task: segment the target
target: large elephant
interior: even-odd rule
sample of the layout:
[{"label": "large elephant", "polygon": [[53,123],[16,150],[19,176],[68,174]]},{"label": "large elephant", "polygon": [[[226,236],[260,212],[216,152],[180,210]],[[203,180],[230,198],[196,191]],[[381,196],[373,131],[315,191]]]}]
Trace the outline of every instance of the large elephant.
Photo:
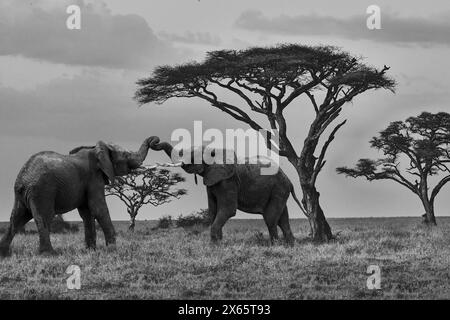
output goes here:
[{"label": "large elephant", "polygon": [[55,214],[62,214],[77,208],[84,224],[86,247],[95,249],[96,243],[96,234],[95,219],[99,223],[104,233],[106,245],[115,244],[115,232],[105,199],[105,184],[114,182],[116,176],[127,175],[131,170],[139,168],[147,156],[150,143],[153,137],[145,139],[137,153],[128,151],[118,146],[100,141],[94,146],[84,146],[73,149],[68,156],[49,151],[40,152],[32,156],[21,169],[14,184],[15,200],[8,228],[0,242],[0,256],[5,256],[9,254],[12,240],[17,231],[33,218],[37,226],[39,234],[39,253],[54,254],[49,235],[51,221]]},{"label": "large elephant", "polygon": [[[261,169],[265,164],[252,164],[246,163],[240,164],[235,161],[230,164],[226,162],[209,164],[203,160],[199,163],[181,163],[181,167],[188,173],[199,175],[203,177],[203,183],[207,188],[208,208],[213,220],[211,228],[211,240],[215,242],[222,239],[222,228],[228,219],[236,215],[236,209],[253,214],[262,214],[269,231],[271,242],[278,238],[278,226],[280,227],[288,244],[293,245],[294,239],[289,222],[288,210],[286,203],[291,193],[299,206],[302,207],[295,194],[292,183],[280,167],[274,175],[261,175]],[[159,142],[159,139],[154,139],[149,146],[153,150],[163,150],[174,161],[172,157],[173,146],[167,142]],[[192,148],[188,157],[194,158],[194,148]],[[226,150],[220,150],[225,154]],[[204,148],[200,151],[203,153]]]}]

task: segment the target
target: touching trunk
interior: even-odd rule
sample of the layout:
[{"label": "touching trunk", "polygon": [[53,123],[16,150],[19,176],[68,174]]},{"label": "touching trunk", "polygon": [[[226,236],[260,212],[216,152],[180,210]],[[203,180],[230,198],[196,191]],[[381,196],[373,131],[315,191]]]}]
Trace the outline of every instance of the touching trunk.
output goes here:
[{"label": "touching trunk", "polygon": [[319,202],[320,193],[316,189],[315,187],[310,185],[302,184],[303,198],[302,202],[308,214],[308,217],[311,228],[312,238],[314,241],[321,242],[326,242],[332,239],[333,237],[330,227],[326,219]]},{"label": "touching trunk", "polygon": [[148,151],[152,142],[157,138],[153,136],[148,138],[141,144],[141,145],[138,151],[136,152],[131,153],[130,160],[132,162],[132,166],[137,168],[141,166],[145,160],[148,154]]},{"label": "touching trunk", "polygon": [[157,151],[164,150],[164,151],[168,156],[168,157],[172,159],[172,153],[173,147],[170,143],[164,142],[159,143],[159,138],[156,139],[151,141],[150,144],[150,148]]}]

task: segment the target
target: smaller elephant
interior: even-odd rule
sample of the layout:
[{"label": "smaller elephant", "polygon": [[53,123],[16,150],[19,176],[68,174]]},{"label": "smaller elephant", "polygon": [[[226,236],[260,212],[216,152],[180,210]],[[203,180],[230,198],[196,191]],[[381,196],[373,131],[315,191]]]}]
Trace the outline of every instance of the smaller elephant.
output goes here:
[{"label": "smaller elephant", "polygon": [[[278,236],[277,225],[281,228],[286,242],[291,245],[295,242],[289,223],[288,209],[286,203],[291,193],[298,206],[302,208],[295,194],[292,183],[280,167],[274,175],[261,175],[261,168],[265,167],[263,163],[252,164],[246,163],[238,164],[234,154],[234,163],[217,163],[207,164],[204,159],[199,163],[194,163],[196,149],[192,148],[189,156],[191,159],[190,163],[182,163],[181,167],[188,173],[202,176],[204,185],[206,186],[208,199],[208,208],[213,220],[211,228],[211,240],[215,242],[222,239],[222,229],[227,220],[236,215],[236,209],[249,213],[262,215],[268,228],[272,243]],[[159,139],[154,139],[150,145],[151,150],[163,150],[172,159],[173,146],[167,142],[159,142]],[[227,150],[218,150],[225,154]],[[201,149],[203,157],[205,148]],[[211,156],[216,156],[212,151]]]},{"label": "smaller elephant", "polygon": [[14,184],[15,200],[8,228],[0,242],[0,256],[7,256],[10,251],[10,245],[15,234],[29,221],[33,218],[37,226],[39,237],[39,252],[45,254],[54,254],[49,235],[51,222],[55,214],[61,214],[77,209],[83,221],[85,234],[85,240],[87,248],[96,248],[96,234],[95,219],[99,223],[103,231],[107,245],[113,245],[116,241],[116,236],[105,199],[104,185],[114,181],[116,176],[123,176],[140,167],[147,156],[152,137],[144,141],[137,152],[127,151],[118,146],[100,141],[94,146],[74,148],[68,156],[49,151],[40,152],[32,156],[21,169]]}]

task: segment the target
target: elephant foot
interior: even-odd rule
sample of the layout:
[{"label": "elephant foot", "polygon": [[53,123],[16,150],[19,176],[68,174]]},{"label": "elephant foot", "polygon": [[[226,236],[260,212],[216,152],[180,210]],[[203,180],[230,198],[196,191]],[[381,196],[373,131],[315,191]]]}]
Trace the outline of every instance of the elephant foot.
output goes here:
[{"label": "elephant foot", "polygon": [[211,246],[220,246],[222,242],[222,239],[212,238],[211,237],[210,242]]},{"label": "elephant foot", "polygon": [[216,232],[212,231],[210,235],[210,239],[211,243],[220,243],[223,237],[221,232]]},{"label": "elephant foot", "polygon": [[275,246],[280,244],[280,239],[277,237],[271,237],[270,240],[270,246]]},{"label": "elephant foot", "polygon": [[116,252],[117,250],[117,246],[114,242],[113,244],[107,244],[106,248],[107,252]]},{"label": "elephant foot", "polygon": [[114,237],[109,238],[105,239],[105,242],[106,246],[116,246],[116,238]]},{"label": "elephant foot", "polygon": [[289,247],[294,247],[294,244],[295,240],[293,239],[287,239],[286,241],[286,245]]},{"label": "elephant foot", "polygon": [[92,239],[87,239],[89,240],[85,241],[85,246],[87,250],[96,250],[96,241]]},{"label": "elephant foot", "polygon": [[95,245],[89,244],[87,246],[86,244],[86,249],[91,251],[95,251],[96,249],[96,245],[94,244]]},{"label": "elephant foot", "polygon": [[0,247],[0,257],[7,257],[11,255],[11,252],[9,247]]},{"label": "elephant foot", "polygon": [[53,257],[58,255],[57,251],[56,251],[52,248],[40,248],[39,251],[39,255],[46,257]]}]

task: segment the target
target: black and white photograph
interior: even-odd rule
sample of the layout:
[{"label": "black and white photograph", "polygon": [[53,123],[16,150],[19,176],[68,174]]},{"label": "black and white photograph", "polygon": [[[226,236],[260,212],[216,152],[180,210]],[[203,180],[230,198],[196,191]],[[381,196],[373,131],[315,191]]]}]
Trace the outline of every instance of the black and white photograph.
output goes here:
[{"label": "black and white photograph", "polygon": [[173,301],[164,307],[166,314],[191,319],[276,316],[280,310],[275,301],[286,301],[300,309],[304,300],[450,300],[450,3],[446,0],[421,1],[357,0],[334,1],[281,0],[0,0],[0,300],[94,300]]}]

